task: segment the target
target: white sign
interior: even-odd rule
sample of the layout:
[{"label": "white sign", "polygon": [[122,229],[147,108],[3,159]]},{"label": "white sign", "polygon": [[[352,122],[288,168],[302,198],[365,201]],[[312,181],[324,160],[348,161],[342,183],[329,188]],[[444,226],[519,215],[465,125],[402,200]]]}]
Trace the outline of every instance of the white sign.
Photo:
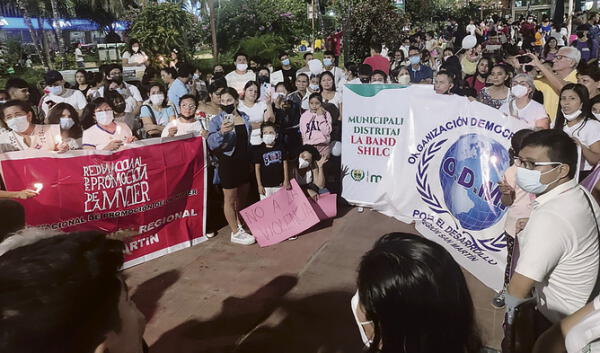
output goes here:
[{"label": "white sign", "polygon": [[459,96],[437,95],[431,85],[421,85],[404,88],[388,85],[347,85],[344,94],[343,164],[346,172],[343,182],[343,197],[353,203],[371,205],[378,211],[407,223],[416,222],[416,228],[422,235],[443,245],[459,263],[490,288],[500,290],[503,284],[503,275],[506,262],[505,215],[507,208],[501,204],[498,184],[510,162],[507,150],[513,133],[527,126],[514,118],[508,118],[495,109]]}]

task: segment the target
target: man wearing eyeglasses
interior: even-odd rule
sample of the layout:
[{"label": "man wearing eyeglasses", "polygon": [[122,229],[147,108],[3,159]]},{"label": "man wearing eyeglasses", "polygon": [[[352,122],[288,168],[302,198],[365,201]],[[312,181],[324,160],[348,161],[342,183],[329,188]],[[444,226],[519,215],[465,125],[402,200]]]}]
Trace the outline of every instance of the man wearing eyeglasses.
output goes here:
[{"label": "man wearing eyeglasses", "polygon": [[[557,130],[542,130],[531,134],[525,138],[518,156],[515,160],[517,168],[517,184],[520,188],[537,196],[532,205],[532,212],[524,228],[518,235],[520,246],[520,256],[517,262],[516,270],[509,284],[506,302],[509,313],[525,298],[530,298],[533,289],[538,303],[537,310],[547,321],[555,323],[576,311],[585,305],[595,285],[598,274],[598,235],[597,224],[600,208],[591,196],[574,178],[577,171],[578,152],[575,142],[564,132]],[[549,327],[541,324],[540,332]]]},{"label": "man wearing eyeglasses", "polygon": [[530,53],[526,54],[531,58],[531,62],[523,65],[534,65],[544,78],[535,80],[535,85],[537,89],[543,93],[545,109],[551,120],[551,123],[554,123],[559,105],[559,95],[562,88],[568,83],[577,83],[577,72],[576,68],[581,58],[581,54],[575,47],[561,47],[553,60],[552,69],[544,65],[535,54]]}]

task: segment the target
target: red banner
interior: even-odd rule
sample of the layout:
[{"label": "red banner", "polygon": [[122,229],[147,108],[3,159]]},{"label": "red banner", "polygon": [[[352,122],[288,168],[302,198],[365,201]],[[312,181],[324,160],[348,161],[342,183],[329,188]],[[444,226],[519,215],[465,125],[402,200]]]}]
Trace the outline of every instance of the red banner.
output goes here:
[{"label": "red banner", "polygon": [[205,240],[206,175],[205,170],[206,151],[204,140],[200,137],[180,139],[176,138],[162,144],[160,139],[145,140],[131,145],[128,149],[114,153],[99,151],[73,151],[62,154],[53,152],[25,151],[0,154],[0,167],[7,190],[40,189],[38,196],[20,201],[25,208],[27,225],[67,231],[90,230],[99,230],[110,233],[120,230],[130,230],[138,234],[125,239],[125,267],[129,267],[190,246]]}]

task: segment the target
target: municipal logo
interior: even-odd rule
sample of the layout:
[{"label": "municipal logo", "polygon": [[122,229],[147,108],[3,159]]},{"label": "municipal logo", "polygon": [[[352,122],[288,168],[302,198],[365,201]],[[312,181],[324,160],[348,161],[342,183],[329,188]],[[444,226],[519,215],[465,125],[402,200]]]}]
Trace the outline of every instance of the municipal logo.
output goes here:
[{"label": "municipal logo", "polygon": [[358,182],[362,181],[363,180],[365,176],[365,172],[362,170],[357,169],[353,169],[351,172],[351,175],[352,179]]}]

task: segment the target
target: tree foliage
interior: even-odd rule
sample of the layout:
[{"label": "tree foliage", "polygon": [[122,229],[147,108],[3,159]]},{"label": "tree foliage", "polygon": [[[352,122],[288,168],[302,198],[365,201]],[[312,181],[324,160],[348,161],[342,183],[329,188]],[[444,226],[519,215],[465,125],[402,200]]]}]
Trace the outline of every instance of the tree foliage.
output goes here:
[{"label": "tree foliage", "polygon": [[158,4],[150,4],[142,9],[137,16],[130,27],[129,36],[140,41],[145,51],[154,54],[167,55],[174,47],[184,51],[184,55],[189,54],[184,50],[193,50],[201,41],[203,31],[200,24],[193,15],[182,9],[180,5],[173,3],[162,3]]},{"label": "tree foliage", "polygon": [[221,7],[218,11],[217,28],[217,39],[222,52],[228,51],[235,47],[239,46],[243,39],[273,33],[280,37],[282,47],[277,50],[285,50],[290,49],[302,39],[307,39],[310,32],[310,23],[307,19],[307,12],[306,3],[302,0],[232,0],[221,2]]},{"label": "tree foliage", "polygon": [[347,49],[348,57],[344,61],[361,62],[369,55],[370,43],[375,42],[384,44],[389,48],[393,48],[399,46],[402,36],[402,29],[406,21],[404,14],[395,6],[392,0],[355,0],[353,1],[346,1],[342,10],[342,18],[344,30],[344,45]]}]

